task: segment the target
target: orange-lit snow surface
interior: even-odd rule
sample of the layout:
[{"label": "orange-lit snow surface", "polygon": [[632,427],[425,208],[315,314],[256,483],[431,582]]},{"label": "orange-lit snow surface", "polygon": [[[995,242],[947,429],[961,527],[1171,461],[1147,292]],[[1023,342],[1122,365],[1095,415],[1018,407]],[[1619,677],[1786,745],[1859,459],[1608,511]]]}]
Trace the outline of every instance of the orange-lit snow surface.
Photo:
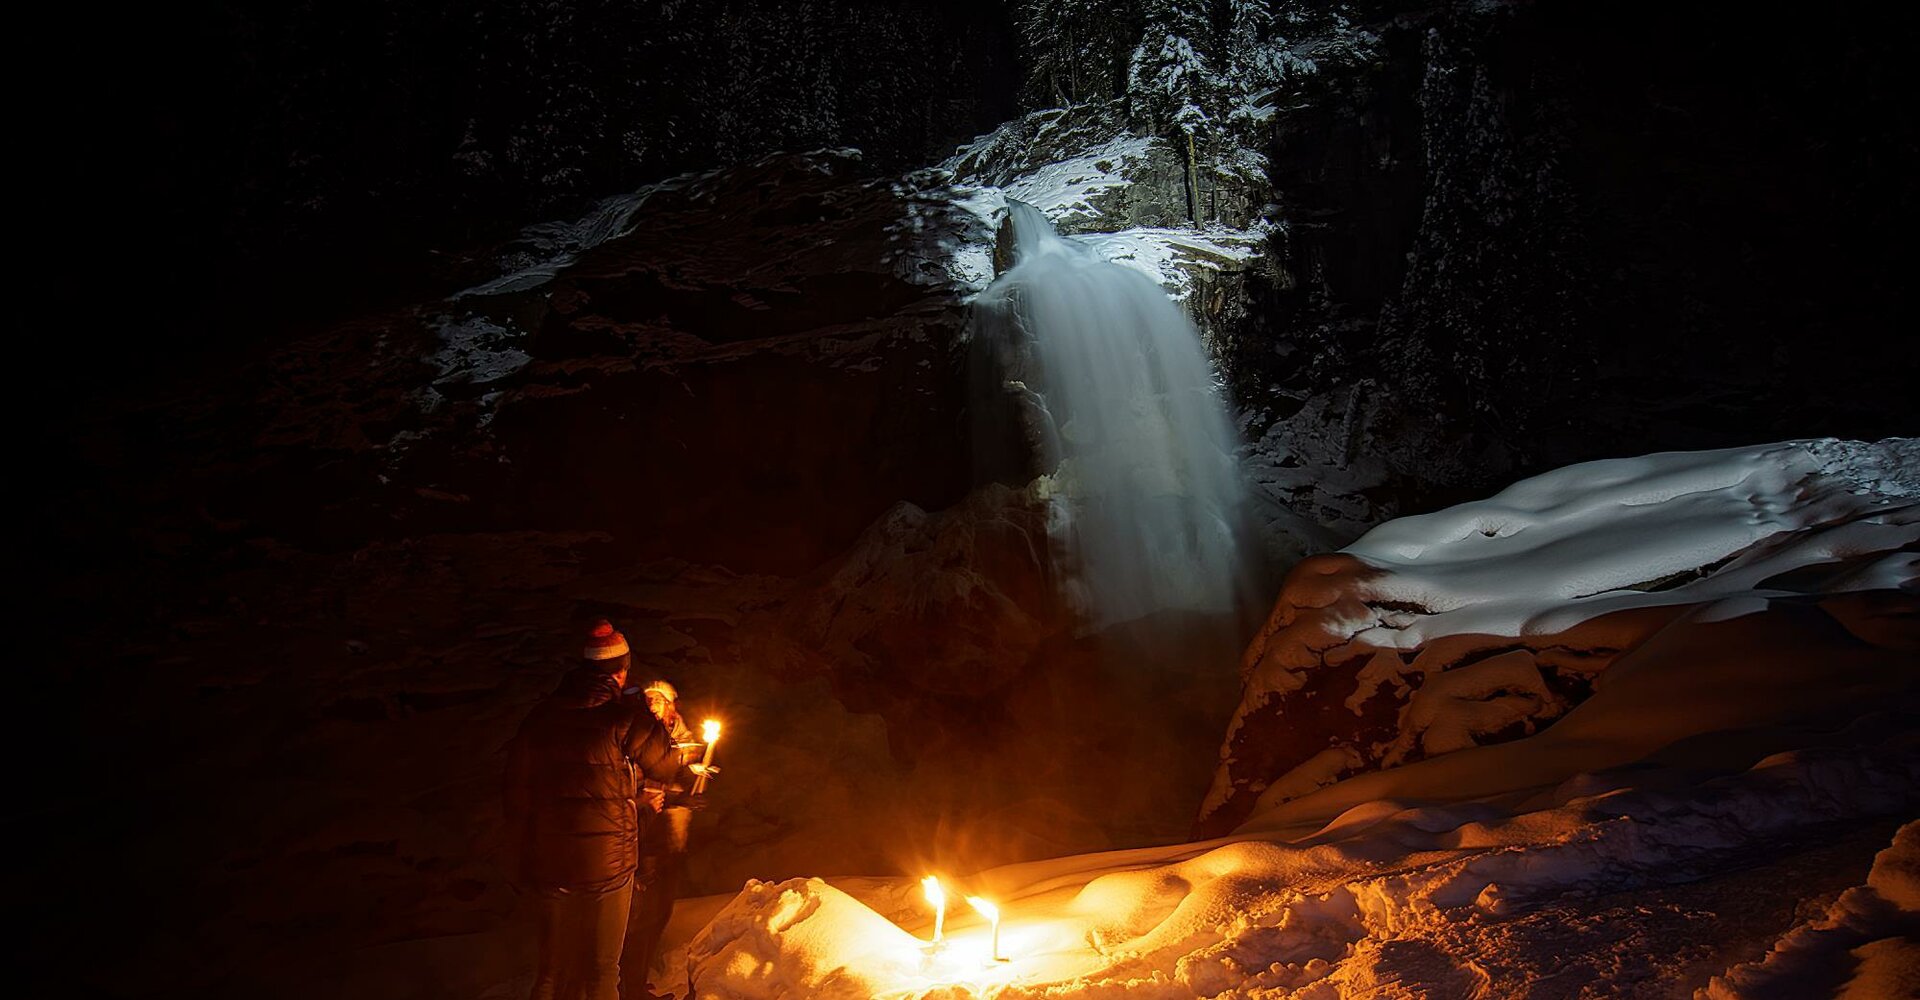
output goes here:
[{"label": "orange-lit snow surface", "polygon": [[[1398,768],[1359,775],[1257,812],[1229,837],[1200,843],[1073,857],[945,876],[951,893],[985,896],[1001,906],[1003,964],[990,961],[988,924],[970,912],[949,912],[944,950],[927,951],[932,916],[916,879],[805,879],[749,884],[736,897],[687,901],[675,919],[686,943],[667,960],[701,998],[1271,998],[1669,995],[1686,983],[1716,997],[1805,996],[1913,979],[1920,829],[1910,823],[1858,887],[1790,931],[1775,950],[1733,955],[1701,943],[1745,920],[1737,887],[1777,855],[1864,832],[1886,846],[1896,825],[1920,812],[1920,604],[1913,595],[1912,498],[1862,487],[1860,502],[1880,504],[1881,537],[1899,539],[1873,567],[1893,585],[1839,596],[1759,595],[1736,610],[1707,602],[1611,665],[1596,693],[1542,733],[1512,742],[1464,749]],[[1886,459],[1912,455],[1905,446],[1872,453]]]}]

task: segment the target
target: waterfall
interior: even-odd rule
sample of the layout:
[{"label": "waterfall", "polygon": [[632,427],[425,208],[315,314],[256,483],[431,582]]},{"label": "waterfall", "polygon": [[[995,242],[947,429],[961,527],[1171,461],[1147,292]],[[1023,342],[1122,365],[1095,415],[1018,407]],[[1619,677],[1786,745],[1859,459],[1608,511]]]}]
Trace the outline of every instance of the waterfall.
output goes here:
[{"label": "waterfall", "polygon": [[1232,611],[1243,589],[1244,487],[1234,456],[1235,438],[1217,380],[1191,321],[1154,281],[1137,271],[1103,260],[1091,249],[1058,235],[1039,209],[1009,200],[1013,263],[975,302],[973,342],[978,412],[990,415],[982,440],[1010,442],[1037,462],[1053,504],[1050,527],[1070,600],[1097,625],[1113,624],[1169,609]]}]

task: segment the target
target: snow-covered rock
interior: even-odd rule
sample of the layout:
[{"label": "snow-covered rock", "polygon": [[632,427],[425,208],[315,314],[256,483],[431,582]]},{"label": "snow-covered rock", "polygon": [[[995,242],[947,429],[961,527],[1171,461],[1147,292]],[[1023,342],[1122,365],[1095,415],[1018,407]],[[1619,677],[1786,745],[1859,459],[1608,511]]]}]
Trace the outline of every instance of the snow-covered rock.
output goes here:
[{"label": "snow-covered rock", "polygon": [[[1109,232],[1138,227],[1178,227],[1190,225],[1185,154],[1166,139],[1139,134],[1129,126],[1118,103],[1036,111],[962,145],[943,165],[959,182],[994,187],[1045,212],[1063,234]],[[1264,163],[1254,152],[1231,146],[1221,153],[1200,158],[1200,219],[1234,229],[1251,229],[1267,205]]]},{"label": "snow-covered rock", "polygon": [[[1254,813],[1345,774],[1524,735],[1552,722],[1606,681],[1602,673],[1684,616],[1696,626],[1762,612],[1774,601],[1815,602],[1827,595],[1881,591],[1895,601],[1919,574],[1920,441],[1894,438],[1877,444],[1825,440],[1594,462],[1564,468],[1517,483],[1490,499],[1386,523],[1339,552],[1304,560],[1289,575],[1272,615],[1245,655],[1243,697],[1224,747],[1202,828],[1222,833]],[[1828,613],[1867,642],[1899,645],[1874,624],[1879,613],[1851,614],[1828,602]]]},{"label": "snow-covered rock", "polygon": [[[1244,309],[1246,272],[1264,267],[1265,245],[1273,228],[1262,156],[1230,141],[1195,155],[1198,195],[1189,203],[1186,152],[1164,138],[1140,134],[1129,125],[1121,105],[1117,102],[1033,112],[961,147],[941,167],[959,184],[978,192],[963,201],[993,227],[1001,224],[1008,198],[1035,206],[1064,234],[1079,236],[1109,260],[1141,270],[1187,306],[1214,356],[1222,356]],[[1005,246],[969,251],[968,259],[994,261],[994,272],[1005,268]]]}]

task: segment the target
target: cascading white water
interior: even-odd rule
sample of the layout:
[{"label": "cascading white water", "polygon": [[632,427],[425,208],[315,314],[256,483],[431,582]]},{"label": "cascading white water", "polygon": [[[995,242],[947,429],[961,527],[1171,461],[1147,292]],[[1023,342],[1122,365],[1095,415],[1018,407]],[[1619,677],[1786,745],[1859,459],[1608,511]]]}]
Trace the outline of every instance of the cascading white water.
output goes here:
[{"label": "cascading white water", "polygon": [[1219,385],[1192,322],[1155,282],[1137,271],[1105,261],[1087,247],[1059,236],[1039,209],[1009,201],[1014,264],[983,293],[975,304],[976,360],[991,370],[987,388],[1015,410],[1029,446],[1052,477],[1055,500],[1053,526],[1071,599],[1099,626],[1171,609],[1232,610],[1243,586],[1244,485],[1234,458],[1235,440]]}]

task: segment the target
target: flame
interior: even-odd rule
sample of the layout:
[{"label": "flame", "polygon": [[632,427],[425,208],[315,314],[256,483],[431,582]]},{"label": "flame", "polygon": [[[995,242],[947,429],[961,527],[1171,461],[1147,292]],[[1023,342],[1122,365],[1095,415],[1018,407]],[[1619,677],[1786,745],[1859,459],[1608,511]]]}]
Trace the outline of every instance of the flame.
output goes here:
[{"label": "flame", "polygon": [[720,736],[721,724],[717,719],[707,719],[702,724],[702,734],[704,742],[710,744],[716,742]]},{"label": "flame", "polygon": [[991,921],[999,921],[999,912],[997,906],[984,898],[976,896],[967,896],[966,900],[974,909]]},{"label": "flame", "polygon": [[922,878],[922,885],[927,900],[935,909],[935,925],[932,940],[936,945],[942,941],[945,909],[946,905],[946,894],[937,876],[930,875]]}]

